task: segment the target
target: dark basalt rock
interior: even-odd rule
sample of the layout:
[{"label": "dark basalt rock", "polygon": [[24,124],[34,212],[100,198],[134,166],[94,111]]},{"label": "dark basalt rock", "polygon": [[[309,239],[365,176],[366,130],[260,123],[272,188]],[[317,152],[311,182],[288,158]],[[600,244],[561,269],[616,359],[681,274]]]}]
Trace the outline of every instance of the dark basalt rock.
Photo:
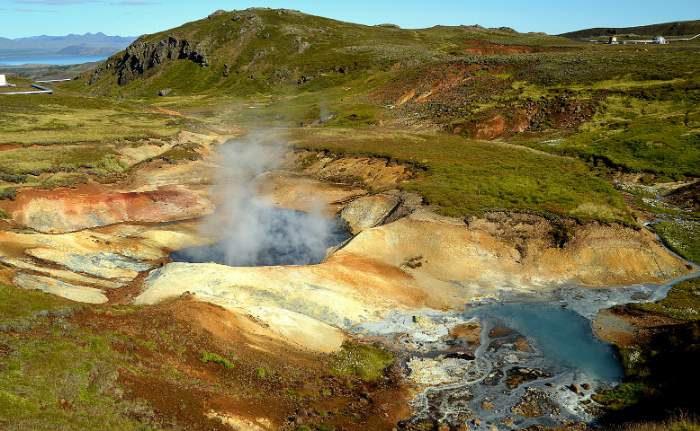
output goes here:
[{"label": "dark basalt rock", "polygon": [[125,85],[149,70],[170,61],[179,60],[189,60],[203,67],[208,67],[209,63],[206,53],[200,48],[195,46],[188,40],[169,36],[168,38],[155,42],[146,42],[138,40],[130,46],[122,53],[107,60],[105,64],[97,68],[90,80],[91,84],[97,81],[102,73],[107,70],[114,69],[117,75],[118,85]]},{"label": "dark basalt rock", "polygon": [[522,367],[513,367],[507,371],[506,385],[507,385],[509,389],[513,389],[524,383],[536,380],[542,378],[548,378],[553,376],[550,373],[537,369]]},{"label": "dark basalt rock", "polygon": [[521,416],[530,418],[539,417],[546,415],[556,415],[560,413],[560,408],[544,391],[533,388],[528,388],[517,405],[511,408],[512,412]]},{"label": "dark basalt rock", "polygon": [[491,386],[496,386],[504,376],[504,372],[503,371],[499,369],[495,369],[483,379],[481,383],[482,385]]}]

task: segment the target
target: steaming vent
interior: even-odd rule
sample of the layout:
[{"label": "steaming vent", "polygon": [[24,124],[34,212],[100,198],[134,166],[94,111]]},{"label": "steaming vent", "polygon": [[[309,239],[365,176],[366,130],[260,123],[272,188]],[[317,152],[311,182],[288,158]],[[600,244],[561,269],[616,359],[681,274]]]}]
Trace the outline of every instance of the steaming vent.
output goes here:
[{"label": "steaming vent", "polygon": [[[339,246],[351,236],[348,230],[340,221],[326,220],[318,220],[315,215],[293,210],[269,207],[266,211],[258,212],[260,226],[263,230],[258,232],[253,239],[256,243],[254,248],[236,246],[243,240],[236,231],[227,232],[222,240],[211,245],[184,249],[171,254],[171,259],[176,262],[205,263],[215,263],[240,267],[286,265],[303,265],[316,264],[323,261],[331,248]],[[321,230],[313,230],[309,231],[308,227],[313,224],[320,224]]]},{"label": "steaming vent", "polygon": [[217,263],[233,266],[304,265],[319,263],[325,259],[329,248],[339,246],[351,236],[345,224],[324,214],[322,203],[312,203],[308,212],[277,208],[267,199],[259,194],[266,173],[278,168],[288,148],[277,134],[256,132],[239,139],[230,140],[220,148],[216,184],[210,193],[219,203],[216,212],[202,223],[201,235],[217,240],[211,245],[180,250],[170,255],[173,261],[196,263]]}]

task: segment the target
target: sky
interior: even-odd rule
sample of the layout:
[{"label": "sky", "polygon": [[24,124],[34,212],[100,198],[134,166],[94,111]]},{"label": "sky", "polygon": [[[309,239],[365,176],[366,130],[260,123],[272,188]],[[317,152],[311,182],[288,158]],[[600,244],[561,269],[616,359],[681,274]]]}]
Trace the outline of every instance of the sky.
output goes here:
[{"label": "sky", "polygon": [[681,20],[700,19],[700,0],[558,0],[554,1],[534,0],[353,0],[349,1],[327,0],[266,0],[248,1],[226,0],[0,0],[0,37],[13,38],[40,35],[63,35],[71,33],[102,32],[110,35],[133,36],[165,30],[206,16],[217,9],[233,10],[255,7],[288,8],[336,19],[365,24],[393,23],[405,28],[422,28],[440,24],[446,25],[479,24],[488,27],[508,26],[522,32],[541,31],[554,34],[592,27],[622,27]]}]

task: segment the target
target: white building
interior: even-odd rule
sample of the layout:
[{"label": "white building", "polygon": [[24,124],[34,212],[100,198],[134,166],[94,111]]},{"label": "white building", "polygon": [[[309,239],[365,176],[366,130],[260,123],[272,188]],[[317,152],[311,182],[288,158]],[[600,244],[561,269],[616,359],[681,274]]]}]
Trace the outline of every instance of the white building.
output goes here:
[{"label": "white building", "polygon": [[668,44],[668,42],[666,38],[662,36],[657,36],[653,39],[653,43],[655,44],[659,44],[663,45]]},{"label": "white building", "polygon": [[6,77],[4,74],[0,74],[0,87],[6,87],[8,86],[7,82]]}]

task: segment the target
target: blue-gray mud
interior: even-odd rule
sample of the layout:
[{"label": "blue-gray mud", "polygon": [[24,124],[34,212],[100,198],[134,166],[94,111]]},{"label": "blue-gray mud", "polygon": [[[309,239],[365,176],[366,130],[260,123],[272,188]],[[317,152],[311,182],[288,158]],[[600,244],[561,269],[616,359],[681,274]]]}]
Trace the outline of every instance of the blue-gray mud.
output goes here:
[{"label": "blue-gray mud", "polygon": [[465,423],[470,429],[501,429],[524,428],[534,424],[553,426],[576,422],[594,422],[600,410],[591,397],[596,391],[617,385],[623,378],[623,371],[614,348],[598,339],[593,333],[591,321],[600,310],[621,304],[656,301],[665,297],[673,284],[699,275],[695,273],[664,285],[642,285],[593,289],[571,286],[536,292],[503,292],[499,298],[467,306],[462,312],[443,313],[430,310],[409,315],[397,311],[382,322],[365,324],[354,329],[360,334],[381,339],[399,353],[405,365],[408,378],[420,389],[413,402],[414,416],[400,428],[415,429],[422,423],[446,424],[456,429]]}]

